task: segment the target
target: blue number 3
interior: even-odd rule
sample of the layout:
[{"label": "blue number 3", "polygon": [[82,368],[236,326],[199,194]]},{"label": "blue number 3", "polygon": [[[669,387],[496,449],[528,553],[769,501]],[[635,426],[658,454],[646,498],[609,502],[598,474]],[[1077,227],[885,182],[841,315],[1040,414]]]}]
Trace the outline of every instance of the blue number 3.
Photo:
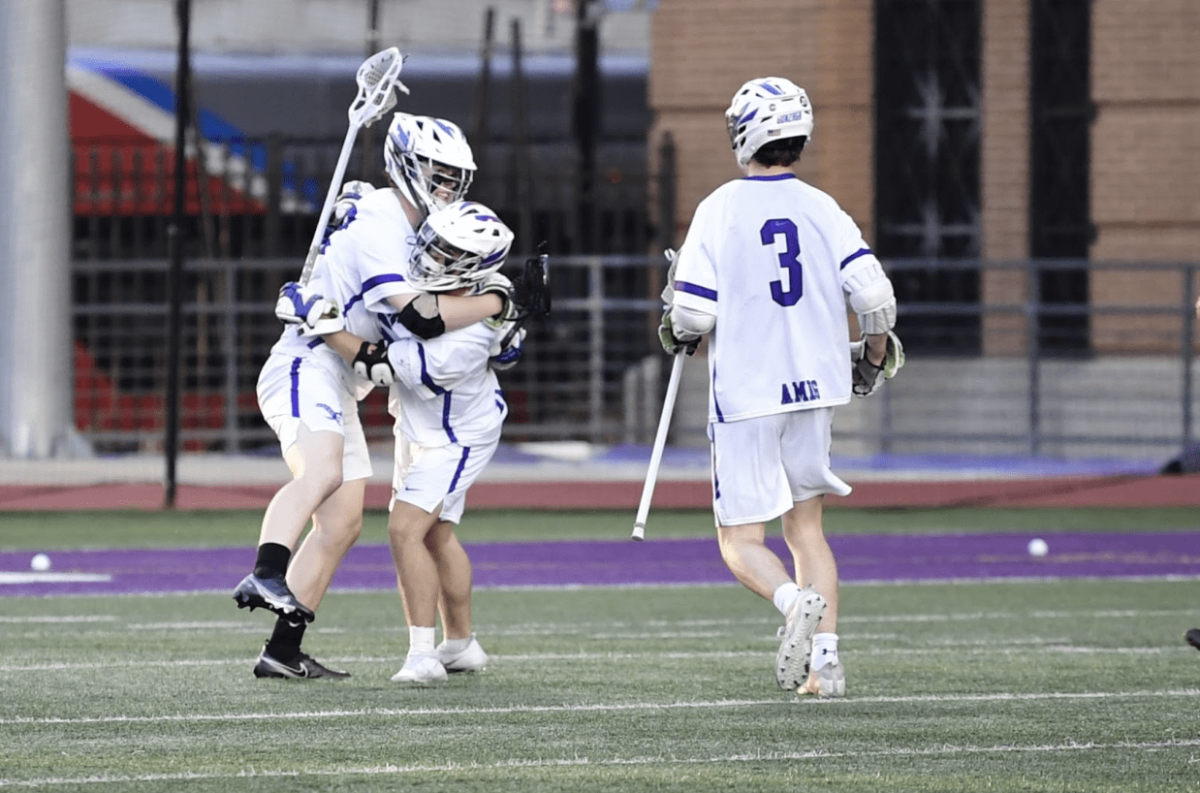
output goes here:
[{"label": "blue number 3", "polygon": [[760,229],[760,236],[763,246],[774,246],[776,236],[783,235],[786,242],[786,250],[777,256],[781,267],[787,271],[788,289],[784,290],[782,279],[770,282],[772,299],[781,306],[788,307],[795,305],[803,295],[803,280],[802,265],[799,259],[800,249],[796,225],[789,219],[770,219]]}]

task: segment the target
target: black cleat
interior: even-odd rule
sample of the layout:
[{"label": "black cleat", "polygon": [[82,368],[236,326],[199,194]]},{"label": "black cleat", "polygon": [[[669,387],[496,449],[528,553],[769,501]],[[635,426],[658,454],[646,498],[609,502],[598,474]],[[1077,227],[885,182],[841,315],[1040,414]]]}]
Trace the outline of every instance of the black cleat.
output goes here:
[{"label": "black cleat", "polygon": [[239,608],[248,608],[252,611],[256,608],[265,608],[293,624],[311,623],[315,618],[314,613],[299,602],[289,589],[283,576],[262,578],[252,574],[245,577],[232,594]]},{"label": "black cleat", "polygon": [[1185,635],[1185,639],[1190,645],[1199,650],[1200,650],[1200,628],[1195,628],[1187,631]]},{"label": "black cleat", "polygon": [[264,648],[253,670],[254,677],[259,678],[305,679],[327,678],[333,680],[345,679],[350,677],[349,673],[328,668],[306,654],[301,653],[294,659],[287,664],[271,657]]}]

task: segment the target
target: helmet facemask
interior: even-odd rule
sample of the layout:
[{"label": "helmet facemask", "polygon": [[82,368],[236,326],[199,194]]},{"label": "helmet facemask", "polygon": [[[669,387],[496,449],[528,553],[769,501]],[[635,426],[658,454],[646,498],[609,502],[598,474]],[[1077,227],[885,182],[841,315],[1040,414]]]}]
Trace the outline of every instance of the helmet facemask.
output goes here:
[{"label": "helmet facemask", "polygon": [[502,266],[512,241],[512,232],[485,207],[473,202],[457,202],[430,215],[417,231],[409,261],[408,276],[411,283],[422,291],[447,292],[478,284]]}]

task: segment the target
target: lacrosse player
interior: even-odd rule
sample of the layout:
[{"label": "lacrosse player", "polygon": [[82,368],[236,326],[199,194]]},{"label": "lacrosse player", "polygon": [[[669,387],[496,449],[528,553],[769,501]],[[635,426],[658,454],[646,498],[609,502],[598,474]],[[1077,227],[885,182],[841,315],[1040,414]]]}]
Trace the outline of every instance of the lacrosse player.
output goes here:
[{"label": "lacrosse player", "polygon": [[[264,514],[255,568],[233,591],[239,608],[265,608],[279,615],[276,626],[253,670],[256,677],[341,678],[348,674],[322,665],[300,650],[301,641],[342,558],[361,533],[365,483],[373,472],[356,405],[388,371],[377,312],[386,312],[394,323],[425,339],[508,311],[510,283],[497,273],[479,285],[474,296],[422,295],[405,282],[404,270],[415,233],[427,214],[462,198],[475,170],[470,148],[458,127],[449,121],[396,113],[389,129],[384,160],[391,187],[377,190],[358,182],[339,199],[335,223],[307,286],[291,283],[283,287],[275,313],[287,326],[259,375],[258,396],[261,413],[279,438],[283,455],[294,478],[276,493]],[[311,516],[314,526],[293,556],[293,551]]]},{"label": "lacrosse player", "polygon": [[[396,682],[424,684],[444,680],[449,672],[471,672],[483,669],[488,657],[470,630],[471,564],[453,529],[464,512],[466,492],[494,455],[508,409],[490,362],[513,342],[506,337],[511,329],[503,319],[485,321],[424,341],[407,331],[385,330],[388,358],[395,381],[389,392],[389,411],[395,419],[395,465],[388,534],[409,632],[409,647],[403,667],[391,679]],[[468,294],[480,288],[504,263],[513,239],[512,231],[490,210],[477,202],[461,201],[431,214],[420,228],[409,263],[407,282],[429,294]],[[435,628],[440,609],[445,640],[435,648]],[[524,330],[516,327],[516,345]]]},{"label": "lacrosse player", "polygon": [[[659,334],[668,354],[693,354],[703,334],[713,333],[709,346],[709,433],[713,463],[714,509],[722,558],[741,584],[774,603],[785,619],[775,670],[781,688],[827,697],[844,697],[845,681],[836,632],[838,589],[836,562],[822,530],[823,495],[848,495],[852,489],[829,469],[833,407],[872,393],[903,364],[899,342],[891,332],[897,311],[892,285],[853,221],[830,196],[800,180],[790,171],[813,132],[813,113],[806,92],[789,80],[771,77],[748,81],[737,91],[725,115],[734,153],[746,177],[720,186],[698,205],[663,295],[667,304]],[[790,579],[784,564],[764,543],[765,523],[780,516],[797,578]],[[846,299],[859,318],[864,337],[850,346]]]}]

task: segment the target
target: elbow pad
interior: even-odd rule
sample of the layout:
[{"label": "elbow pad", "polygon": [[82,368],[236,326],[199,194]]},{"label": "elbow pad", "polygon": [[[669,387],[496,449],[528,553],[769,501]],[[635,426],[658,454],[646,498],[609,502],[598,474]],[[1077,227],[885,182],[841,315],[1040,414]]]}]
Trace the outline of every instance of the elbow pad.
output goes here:
[{"label": "elbow pad", "polygon": [[404,307],[397,315],[397,321],[414,335],[424,340],[433,339],[443,334],[446,329],[440,311],[436,295],[422,293],[418,295],[408,303]]},{"label": "elbow pad", "polygon": [[896,319],[896,302],[892,284],[884,272],[877,259],[870,257],[844,278],[844,290],[848,293],[850,306],[858,316],[860,327],[864,333],[874,335],[887,333],[894,327]]},{"label": "elbow pad", "polygon": [[670,309],[674,335],[681,341],[688,341],[696,338],[711,331],[715,324],[716,316],[677,304]]}]

